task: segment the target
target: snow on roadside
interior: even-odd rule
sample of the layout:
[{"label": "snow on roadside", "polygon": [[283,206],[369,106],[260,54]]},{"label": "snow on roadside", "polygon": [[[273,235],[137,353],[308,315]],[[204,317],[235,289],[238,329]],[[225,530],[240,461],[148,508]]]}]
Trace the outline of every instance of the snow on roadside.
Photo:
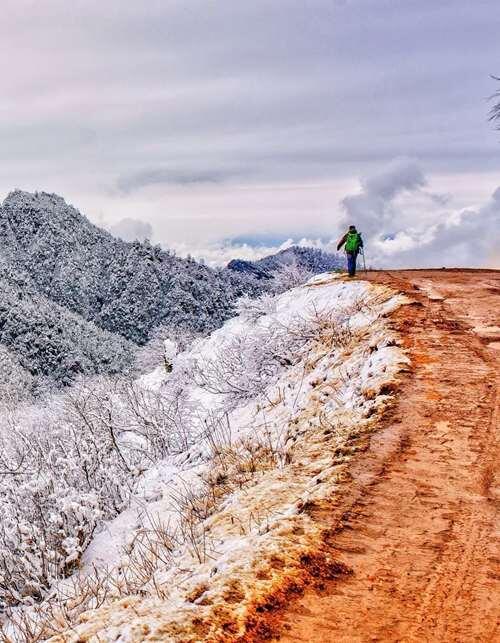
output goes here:
[{"label": "snow on roadside", "polygon": [[[183,393],[194,417],[185,451],[164,460],[144,473],[133,504],[95,536],[85,554],[79,580],[102,570],[114,579],[115,599],[111,590],[100,607],[81,613],[73,627],[51,641],[193,641],[242,634],[249,614],[258,597],[268,594],[288,572],[292,574],[302,554],[314,547],[321,533],[304,506],[334,496],[342,483],[346,466],[357,450],[347,445],[372,430],[381,411],[388,405],[398,372],[408,361],[387,323],[387,316],[406,300],[385,287],[361,281],[347,282],[328,274],[317,276],[306,285],[248,307],[205,340],[197,340],[190,351],[176,356],[171,375],[159,370],[141,379],[142,386],[162,390],[188,371],[193,377],[183,382]],[[153,569],[136,594],[124,590],[128,579],[135,578],[137,567]],[[246,358],[234,372],[227,372],[240,354]],[[278,360],[263,359],[267,350],[280,355]]]}]

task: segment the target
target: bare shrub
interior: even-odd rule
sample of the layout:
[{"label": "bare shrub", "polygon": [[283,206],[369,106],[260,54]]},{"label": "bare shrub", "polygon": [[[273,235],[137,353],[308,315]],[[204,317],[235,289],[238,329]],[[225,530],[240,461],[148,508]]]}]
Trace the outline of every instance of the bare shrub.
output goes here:
[{"label": "bare shrub", "polygon": [[276,312],[277,299],[272,295],[266,294],[256,298],[252,298],[245,296],[239,299],[236,306],[236,312],[243,320],[253,324],[257,322],[262,317]]},{"label": "bare shrub", "polygon": [[148,390],[134,382],[124,382],[120,392],[120,398],[123,405],[125,420],[121,431],[122,441],[126,444],[128,449],[143,455],[146,459],[153,463],[168,455],[180,453],[186,450],[190,443],[190,427],[192,423],[192,413],[186,400],[185,391],[182,386],[173,386],[157,391]]},{"label": "bare shrub", "polygon": [[194,340],[203,336],[201,333],[192,330],[169,325],[163,325],[154,330],[148,342],[143,346],[136,350],[134,358],[134,367],[137,373],[146,373],[165,363],[165,341],[172,342],[177,345],[178,352],[182,352],[188,350]]},{"label": "bare shrub", "polygon": [[99,378],[91,381],[83,380],[65,394],[52,397],[45,412],[19,414],[5,419],[3,435],[0,439],[0,507],[2,518],[0,525],[0,606],[16,605],[28,599],[42,601],[54,583],[72,573],[99,524],[117,515],[128,505],[140,473],[167,454],[178,453],[186,449],[188,444],[189,418],[179,389],[170,390],[167,395],[146,391],[131,382]]},{"label": "bare shrub", "polygon": [[250,337],[236,334],[230,337],[217,351],[213,357],[200,358],[194,361],[192,375],[197,385],[213,393],[227,396],[228,404],[234,406],[242,401],[259,396],[273,379],[283,371],[285,367],[289,367],[299,359],[300,342],[295,342],[293,337],[288,336],[286,326],[273,325],[260,328]]},{"label": "bare shrub", "polygon": [[312,271],[299,265],[296,261],[291,262],[291,263],[283,265],[278,272],[274,275],[271,290],[274,294],[278,294],[302,285],[311,279],[316,274]]}]

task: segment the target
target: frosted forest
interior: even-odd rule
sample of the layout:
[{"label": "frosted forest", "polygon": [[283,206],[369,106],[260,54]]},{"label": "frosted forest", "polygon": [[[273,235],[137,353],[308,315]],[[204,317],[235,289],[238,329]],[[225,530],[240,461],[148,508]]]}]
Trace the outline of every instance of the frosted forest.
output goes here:
[{"label": "frosted forest", "polygon": [[[162,572],[173,566],[173,559],[193,548],[200,563],[206,560],[206,545],[200,545],[199,527],[218,503],[194,516],[188,506],[217,491],[201,472],[193,498],[176,484],[176,527],[166,528],[164,515],[151,510],[167,488],[150,483],[152,476],[164,477],[169,468],[211,468],[218,449],[232,448],[251,471],[238,474],[237,485],[242,489],[266,460],[271,468],[287,462],[283,436],[229,437],[240,421],[230,416],[261,397],[289,369],[299,364],[305,349],[321,335],[330,314],[314,308],[278,315],[279,297],[324,271],[339,269],[338,259],[319,250],[295,247],[256,262],[233,260],[226,268],[216,270],[144,242],[125,242],[96,227],[58,195],[15,191],[6,198],[0,210],[0,442],[0,610],[4,640],[37,640],[45,638],[56,608],[67,626],[84,608],[95,607],[103,598],[153,590],[158,570],[144,566],[151,546],[160,558],[168,557]],[[130,575],[121,580],[112,571],[104,580],[102,563],[89,575],[91,552],[99,549],[99,538],[107,538],[114,519],[126,521],[128,534],[125,541],[117,536],[113,553],[107,554],[104,569],[122,555],[130,557]],[[91,590],[75,612],[62,597],[76,585],[86,595],[79,583],[103,583],[103,592]],[[350,342],[351,330],[345,326],[345,312],[337,311],[344,321],[335,342]],[[234,317],[237,333],[220,327]]]}]

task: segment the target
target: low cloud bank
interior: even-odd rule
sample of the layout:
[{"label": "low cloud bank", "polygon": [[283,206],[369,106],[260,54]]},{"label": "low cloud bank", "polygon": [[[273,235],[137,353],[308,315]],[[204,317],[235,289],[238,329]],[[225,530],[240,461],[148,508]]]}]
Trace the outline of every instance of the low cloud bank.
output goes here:
[{"label": "low cloud bank", "polygon": [[402,159],[394,161],[377,173],[361,180],[361,190],[356,194],[346,196],[341,202],[344,212],[344,223],[354,223],[364,235],[368,262],[376,267],[465,266],[478,267],[490,265],[499,241],[500,199],[500,187],[496,190],[488,201],[480,206],[459,210],[452,208],[449,195],[431,193],[426,190],[427,179],[415,160]]},{"label": "low cloud bank", "polygon": [[[326,233],[312,236],[294,234],[283,225],[283,233],[260,234],[254,230],[238,237],[194,243],[188,241],[163,243],[180,256],[191,256],[213,267],[224,266],[232,259],[256,260],[294,245],[311,246],[335,253],[338,240],[349,224],[355,224],[363,235],[367,265],[380,268],[461,266],[466,267],[495,267],[499,265],[500,186],[484,203],[465,208],[457,208],[449,194],[431,192],[426,174],[415,160],[402,158],[394,160],[374,173],[360,179],[359,190],[342,198],[340,202],[340,212]],[[110,228],[112,233],[126,240],[153,238],[153,230],[150,224],[133,218],[124,218]],[[309,215],[305,207],[301,215],[306,223]]]},{"label": "low cloud bank", "polygon": [[290,238],[280,244],[236,243],[229,241],[212,244],[206,247],[189,248],[188,244],[177,246],[176,250],[182,255],[190,253],[196,258],[202,258],[210,265],[223,265],[233,258],[255,260],[295,244],[315,247],[335,253],[337,240],[350,223],[355,224],[364,236],[367,265],[380,268],[461,266],[466,267],[498,267],[499,261],[500,186],[485,203],[463,209],[454,208],[450,195],[432,192],[428,188],[428,180],[417,162],[411,159],[396,159],[375,173],[361,179],[359,192],[344,197],[340,202],[342,213],[332,234],[321,238]]},{"label": "low cloud bank", "polygon": [[293,245],[293,240],[289,239],[283,243],[278,245],[254,246],[247,243],[233,243],[229,241],[216,242],[201,246],[193,246],[188,244],[182,243],[173,244],[172,249],[179,255],[185,257],[189,255],[197,260],[205,262],[208,265],[214,267],[223,266],[233,259],[241,259],[250,261],[254,261],[284,249]]}]

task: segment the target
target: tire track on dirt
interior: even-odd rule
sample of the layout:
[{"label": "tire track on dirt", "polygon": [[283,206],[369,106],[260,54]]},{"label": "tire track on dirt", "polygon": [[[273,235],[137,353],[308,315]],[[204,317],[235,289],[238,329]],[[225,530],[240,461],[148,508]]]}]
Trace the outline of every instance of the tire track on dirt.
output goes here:
[{"label": "tire track on dirt", "polygon": [[[282,641],[324,642],[333,641],[498,641],[500,558],[498,547],[499,500],[495,476],[498,463],[498,372],[500,351],[491,347],[473,331],[478,321],[490,328],[499,325],[495,317],[500,309],[499,273],[439,271],[398,272],[372,274],[368,278],[400,289],[417,300],[417,305],[403,308],[393,317],[393,322],[406,339],[414,370],[402,389],[393,416],[381,432],[372,437],[370,449],[353,467],[351,488],[329,518],[334,530],[329,545],[337,560],[353,570],[352,575],[326,585],[323,591],[310,590],[281,614]],[[321,521],[329,521],[323,510]]]}]

